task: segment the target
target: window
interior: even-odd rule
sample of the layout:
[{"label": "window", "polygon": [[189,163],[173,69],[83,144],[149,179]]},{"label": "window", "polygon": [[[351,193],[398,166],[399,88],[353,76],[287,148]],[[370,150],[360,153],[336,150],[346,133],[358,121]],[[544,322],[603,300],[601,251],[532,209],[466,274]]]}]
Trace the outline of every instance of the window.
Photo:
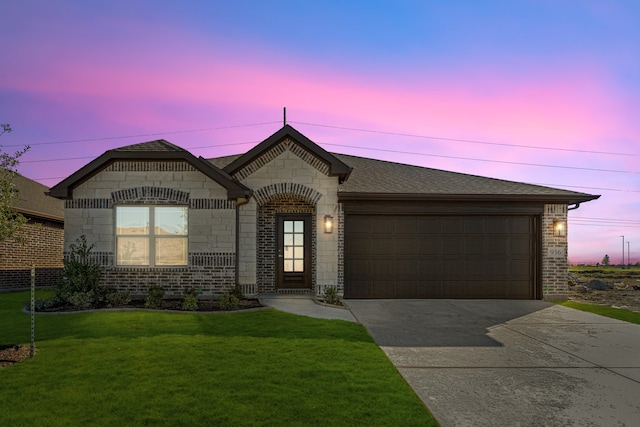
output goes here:
[{"label": "window", "polygon": [[188,243],[188,208],[173,206],[118,206],[116,210],[116,261],[119,266],[180,266],[187,265]]}]

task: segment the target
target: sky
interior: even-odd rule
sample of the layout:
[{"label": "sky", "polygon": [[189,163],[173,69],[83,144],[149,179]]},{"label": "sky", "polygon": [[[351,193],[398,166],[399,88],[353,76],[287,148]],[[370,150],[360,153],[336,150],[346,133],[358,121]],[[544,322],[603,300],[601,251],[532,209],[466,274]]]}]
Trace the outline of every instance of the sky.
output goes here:
[{"label": "sky", "polygon": [[9,123],[14,131],[0,135],[0,150],[11,152],[29,144],[18,170],[23,175],[51,187],[109,149],[162,138],[206,158],[245,152],[281,128],[286,107],[286,122],[329,151],[602,195],[600,199],[583,204],[569,214],[569,260],[573,263],[597,263],[608,253],[612,263],[621,263],[622,253],[633,263],[640,261],[640,2],[634,0],[543,0],[289,1],[45,0],[23,0],[3,3],[0,33],[0,123]]}]

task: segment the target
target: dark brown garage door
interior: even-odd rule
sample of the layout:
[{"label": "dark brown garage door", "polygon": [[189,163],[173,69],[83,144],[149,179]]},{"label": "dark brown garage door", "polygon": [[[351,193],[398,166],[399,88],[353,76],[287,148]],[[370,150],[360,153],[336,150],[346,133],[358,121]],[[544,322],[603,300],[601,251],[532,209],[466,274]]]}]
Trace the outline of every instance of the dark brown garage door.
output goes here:
[{"label": "dark brown garage door", "polygon": [[345,298],[492,298],[535,299],[537,241],[535,229],[536,217],[525,215],[503,216],[405,216],[352,214],[345,216]]}]

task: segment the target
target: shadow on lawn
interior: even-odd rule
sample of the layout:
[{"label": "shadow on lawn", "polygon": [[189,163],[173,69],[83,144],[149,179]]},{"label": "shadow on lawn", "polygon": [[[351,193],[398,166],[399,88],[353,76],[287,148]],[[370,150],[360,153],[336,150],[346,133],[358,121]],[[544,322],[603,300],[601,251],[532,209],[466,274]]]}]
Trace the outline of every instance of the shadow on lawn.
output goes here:
[{"label": "shadow on lawn", "polygon": [[[44,340],[68,337],[80,339],[113,337],[127,339],[165,335],[268,338],[281,339],[337,340],[353,342],[374,342],[363,326],[346,321],[318,319],[290,314],[268,308],[263,310],[222,313],[200,314],[176,312],[130,311],[81,312],[61,315],[50,314],[36,315],[36,331],[37,339]],[[28,322],[28,314],[21,313],[24,321]]]}]

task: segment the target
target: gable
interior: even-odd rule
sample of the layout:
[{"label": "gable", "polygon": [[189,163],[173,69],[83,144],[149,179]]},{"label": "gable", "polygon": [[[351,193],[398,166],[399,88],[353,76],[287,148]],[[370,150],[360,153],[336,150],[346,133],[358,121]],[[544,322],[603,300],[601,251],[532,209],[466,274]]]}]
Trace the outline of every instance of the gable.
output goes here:
[{"label": "gable", "polygon": [[191,169],[200,172],[222,186],[226,190],[228,199],[248,198],[252,192],[240,183],[236,182],[226,173],[201,157],[197,158],[187,151],[164,140],[157,140],[110,150],[105,153],[50,189],[49,195],[62,199],[68,199],[72,197],[72,190],[99,173],[124,162],[143,171],[155,170],[157,165],[168,162],[185,164]]},{"label": "gable", "polygon": [[285,126],[252,149],[237,158],[223,168],[224,171],[241,181],[257,171],[283,153],[289,151],[297,156],[302,160],[327,176],[337,176],[340,183],[346,180],[352,168],[339,159],[316,144],[289,125]]}]

